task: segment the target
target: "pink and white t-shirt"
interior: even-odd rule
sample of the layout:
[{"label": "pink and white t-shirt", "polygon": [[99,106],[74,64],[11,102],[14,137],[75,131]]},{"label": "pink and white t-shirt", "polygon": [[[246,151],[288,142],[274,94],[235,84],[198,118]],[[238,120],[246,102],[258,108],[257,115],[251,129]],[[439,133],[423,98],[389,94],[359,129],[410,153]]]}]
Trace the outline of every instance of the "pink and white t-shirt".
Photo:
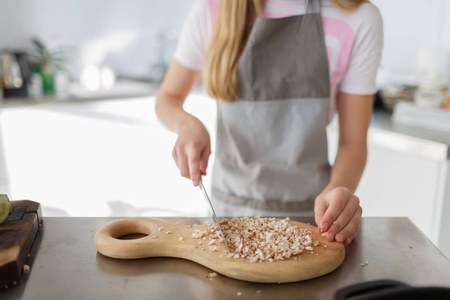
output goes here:
[{"label": "pink and white t-shirt", "polygon": [[[379,10],[370,3],[364,3],[356,10],[349,12],[340,11],[328,0],[320,0],[322,21],[326,47],[328,55],[330,75],[330,85],[332,103],[331,107],[332,114],[335,109],[335,95],[337,90],[350,94],[363,95],[374,94],[376,90],[376,74],[380,63],[383,44],[383,35],[382,20]],[[205,55],[210,39],[218,7],[218,0],[197,0],[186,19],[174,56],[175,60],[182,65],[193,70],[202,70],[205,59]],[[264,17],[269,18],[280,18],[305,13],[305,0],[265,0]]]}]

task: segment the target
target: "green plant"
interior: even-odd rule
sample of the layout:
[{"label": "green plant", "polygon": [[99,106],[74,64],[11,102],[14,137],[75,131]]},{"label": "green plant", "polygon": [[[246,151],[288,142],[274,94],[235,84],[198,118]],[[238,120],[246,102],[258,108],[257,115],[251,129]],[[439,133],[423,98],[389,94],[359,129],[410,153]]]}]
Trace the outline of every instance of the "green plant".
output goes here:
[{"label": "green plant", "polygon": [[65,71],[66,67],[69,57],[69,49],[60,46],[53,49],[49,49],[42,41],[37,38],[33,38],[32,43],[34,48],[34,52],[31,56],[36,70],[42,74],[47,74],[52,73],[55,71]]}]

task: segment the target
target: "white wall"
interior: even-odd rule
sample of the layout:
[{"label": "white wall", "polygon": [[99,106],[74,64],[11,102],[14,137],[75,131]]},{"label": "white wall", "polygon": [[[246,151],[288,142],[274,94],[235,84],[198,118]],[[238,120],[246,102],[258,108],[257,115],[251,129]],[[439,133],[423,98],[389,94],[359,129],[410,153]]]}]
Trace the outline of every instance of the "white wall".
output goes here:
[{"label": "white wall", "polygon": [[[384,47],[382,63],[382,68],[379,73],[379,83],[383,85],[387,81],[395,81],[400,83],[405,82],[414,81],[415,64],[417,51],[423,48],[443,48],[450,51],[450,0],[370,0],[379,8],[383,18],[384,26]],[[450,73],[450,66],[447,67]]]},{"label": "white wall", "polygon": [[[169,38],[178,34],[187,13],[194,0],[94,0],[2,0],[0,4],[0,48],[31,48],[31,37],[38,36],[50,46],[65,45],[73,46],[76,51],[77,58],[72,69],[72,73],[78,73],[83,65],[88,63],[105,64],[112,66],[119,74],[135,77],[151,77],[152,65],[160,61],[160,55],[154,44],[159,35],[164,34]],[[170,60],[176,40],[168,40],[165,47],[168,56],[165,60]]]},{"label": "white wall", "polygon": [[[30,40],[32,36],[38,36],[51,45],[71,45],[76,47],[80,59],[71,70],[76,74],[83,64],[90,63],[109,64],[121,75],[147,78],[152,76],[152,66],[161,59],[154,45],[155,38],[161,33],[178,34],[190,6],[195,0],[71,0],[2,0],[0,10],[0,47],[31,47]],[[379,83],[383,84],[386,80],[393,81],[410,81],[414,79],[414,64],[417,51],[422,48],[439,47],[450,49],[450,0],[373,0],[372,2],[379,7],[384,19],[385,44]],[[176,41],[168,41],[166,49],[166,60],[170,61]]]}]

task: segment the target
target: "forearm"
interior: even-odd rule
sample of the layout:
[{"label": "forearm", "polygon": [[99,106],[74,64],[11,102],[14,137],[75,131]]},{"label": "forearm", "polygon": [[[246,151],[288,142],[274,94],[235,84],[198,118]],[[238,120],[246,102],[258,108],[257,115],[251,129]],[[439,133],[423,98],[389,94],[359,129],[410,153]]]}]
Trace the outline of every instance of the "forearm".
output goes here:
[{"label": "forearm", "polygon": [[188,69],[174,61],[169,68],[158,95],[155,107],[156,114],[159,120],[168,127],[168,129],[178,134],[184,128],[186,124],[201,122],[193,116],[184,111],[183,106],[185,100],[191,89],[200,77],[200,72]]},{"label": "forearm", "polygon": [[337,187],[345,187],[354,193],[357,187],[364,170],[367,158],[367,144],[363,143],[358,144],[341,145],[339,147],[335,162],[332,168],[330,182],[322,193],[327,192]]},{"label": "forearm", "polygon": [[185,125],[197,119],[193,116],[185,111],[184,112],[183,105],[184,99],[165,93],[161,92],[157,97],[155,108],[155,111],[158,118],[168,129],[178,134],[185,126]]}]

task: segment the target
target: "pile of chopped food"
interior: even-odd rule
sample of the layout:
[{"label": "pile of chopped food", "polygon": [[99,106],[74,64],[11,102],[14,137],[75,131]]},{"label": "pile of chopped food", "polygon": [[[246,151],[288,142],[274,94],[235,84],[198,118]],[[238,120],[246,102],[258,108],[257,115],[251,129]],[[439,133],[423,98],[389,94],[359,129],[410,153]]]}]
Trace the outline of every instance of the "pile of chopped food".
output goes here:
[{"label": "pile of chopped food", "polygon": [[[289,223],[289,218],[284,219],[266,218],[258,217],[250,218],[247,217],[243,218],[223,219],[220,223],[224,233],[230,251],[228,257],[249,259],[251,262],[255,262],[283,260],[288,259],[301,253],[305,250],[312,251],[313,242],[310,235],[310,231]],[[196,239],[201,239],[198,244],[208,243],[209,251],[219,251],[219,245],[223,242],[219,231],[214,224],[207,224],[207,229],[203,230],[195,229],[192,237]]]}]

